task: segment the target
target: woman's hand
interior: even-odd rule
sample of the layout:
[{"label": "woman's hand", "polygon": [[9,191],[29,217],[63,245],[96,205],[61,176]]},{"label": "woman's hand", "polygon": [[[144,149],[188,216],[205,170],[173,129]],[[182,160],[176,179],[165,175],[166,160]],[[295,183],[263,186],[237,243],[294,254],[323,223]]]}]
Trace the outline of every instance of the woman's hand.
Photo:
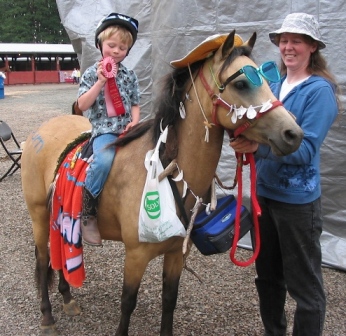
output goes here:
[{"label": "woman's hand", "polygon": [[230,146],[232,147],[235,152],[242,153],[252,153],[257,151],[258,147],[258,143],[254,141],[246,139],[246,138],[242,136],[238,136],[234,141],[230,142]]}]

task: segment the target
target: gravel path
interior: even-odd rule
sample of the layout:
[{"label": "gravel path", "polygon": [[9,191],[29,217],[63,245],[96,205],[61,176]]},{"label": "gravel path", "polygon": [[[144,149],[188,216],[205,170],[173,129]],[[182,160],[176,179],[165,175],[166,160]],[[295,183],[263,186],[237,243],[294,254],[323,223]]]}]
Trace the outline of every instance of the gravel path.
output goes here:
[{"label": "gravel path", "polygon": [[[255,272],[253,265],[246,268],[237,267],[230,262],[228,253],[206,257],[193,248],[187,264],[203,279],[202,285],[191,273],[183,271],[174,325],[174,333],[178,336],[240,335],[262,335],[263,331],[258,310],[258,301],[254,283]],[[30,220],[22,195],[20,174],[18,172],[0,183],[0,335],[6,336],[21,335],[38,336],[41,316],[37,294],[34,283],[35,256]],[[62,335],[90,336],[99,335],[114,335],[118,322],[121,291],[124,250],[121,243],[106,241],[103,248],[85,247],[85,259],[87,278],[84,287],[71,290],[82,310],[82,314],[71,319],[61,312],[62,301],[56,287],[51,292],[51,300],[58,329]],[[5,99],[0,99],[0,118],[6,121],[12,128],[19,141],[24,141],[29,133],[36,128],[44,121],[55,116],[70,113],[70,107],[77,94],[77,86],[69,84],[33,85],[5,87]],[[150,265],[143,279],[138,298],[138,303],[130,324],[130,335],[159,335],[162,258],[157,258]],[[324,277],[328,303],[324,336],[346,336],[345,302],[346,298],[346,273],[335,270],[324,268]],[[5,158],[4,152],[0,148],[0,174],[4,171],[10,162]],[[288,320],[291,327],[294,304],[289,297],[287,301]],[[238,258],[249,258],[250,251],[239,249]]]}]

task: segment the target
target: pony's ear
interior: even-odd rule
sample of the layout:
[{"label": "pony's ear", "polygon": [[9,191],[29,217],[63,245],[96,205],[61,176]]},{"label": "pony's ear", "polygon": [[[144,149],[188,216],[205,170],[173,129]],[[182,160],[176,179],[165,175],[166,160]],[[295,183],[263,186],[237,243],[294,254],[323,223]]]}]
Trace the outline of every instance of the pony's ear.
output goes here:
[{"label": "pony's ear", "polygon": [[227,38],[222,46],[222,58],[224,58],[228,56],[232,50],[234,45],[235,30],[231,31]]},{"label": "pony's ear", "polygon": [[244,43],[244,46],[247,46],[252,50],[256,41],[257,35],[257,34],[255,31],[252,36]]}]

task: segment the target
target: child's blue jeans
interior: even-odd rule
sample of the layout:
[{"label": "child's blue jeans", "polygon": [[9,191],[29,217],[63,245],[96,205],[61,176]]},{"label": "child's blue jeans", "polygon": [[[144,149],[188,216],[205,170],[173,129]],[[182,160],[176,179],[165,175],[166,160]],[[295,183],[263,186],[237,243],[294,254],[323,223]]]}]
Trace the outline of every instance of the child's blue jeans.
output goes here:
[{"label": "child's blue jeans", "polygon": [[99,195],[103,188],[105,182],[109,174],[115,155],[115,146],[107,146],[113,143],[117,139],[117,135],[109,133],[98,136],[94,138],[93,143],[93,159],[88,168],[85,184],[85,187],[93,196],[95,198]]}]

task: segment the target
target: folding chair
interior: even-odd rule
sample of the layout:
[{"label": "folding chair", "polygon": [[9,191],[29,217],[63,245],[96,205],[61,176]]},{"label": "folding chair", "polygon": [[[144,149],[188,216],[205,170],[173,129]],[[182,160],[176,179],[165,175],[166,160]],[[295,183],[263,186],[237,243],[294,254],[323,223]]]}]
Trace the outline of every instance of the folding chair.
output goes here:
[{"label": "folding chair", "polygon": [[[10,168],[0,178],[0,182],[6,177],[16,172],[21,166],[20,161],[22,153],[21,147],[8,124],[1,120],[0,121],[0,142],[8,156],[12,160],[12,164]],[[9,143],[10,148],[5,145]]]}]

